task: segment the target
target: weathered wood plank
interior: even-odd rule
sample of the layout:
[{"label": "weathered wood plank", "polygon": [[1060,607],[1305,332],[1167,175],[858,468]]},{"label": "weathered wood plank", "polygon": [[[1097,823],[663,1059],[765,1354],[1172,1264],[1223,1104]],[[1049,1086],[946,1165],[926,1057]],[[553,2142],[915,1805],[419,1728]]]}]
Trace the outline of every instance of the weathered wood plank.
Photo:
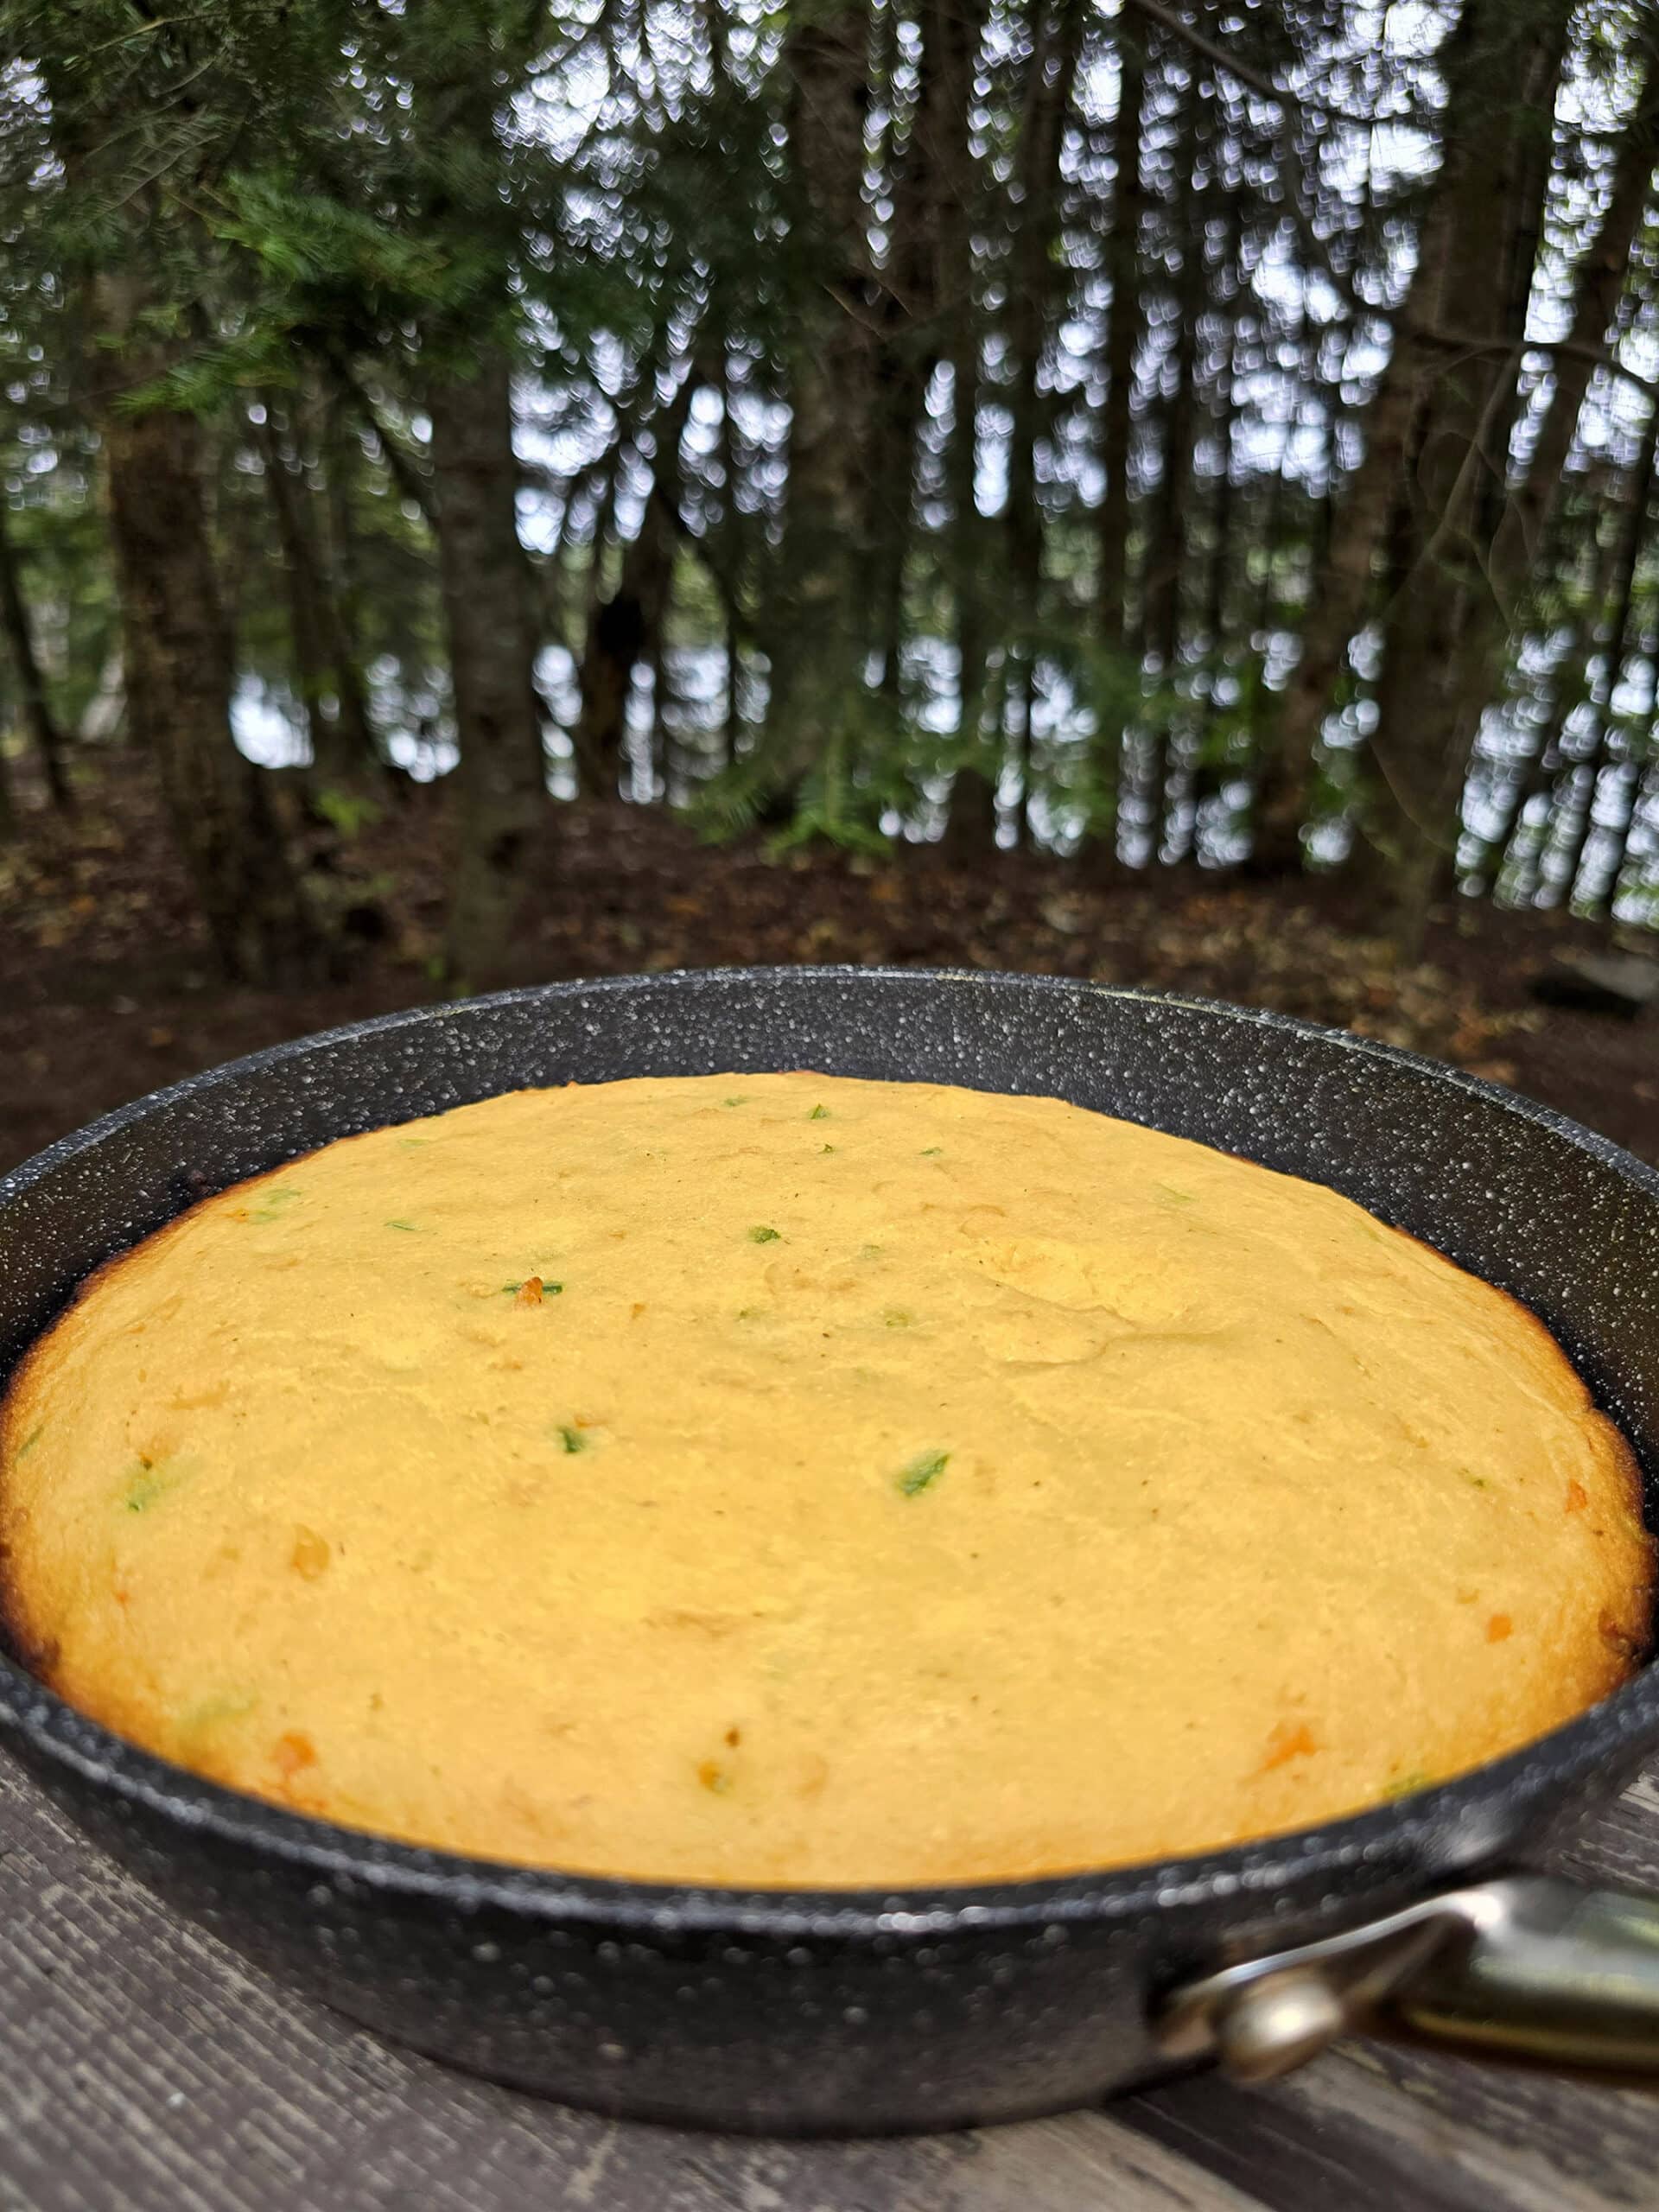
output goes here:
[{"label": "weathered wood plank", "polygon": [[[13,2212],[517,2212],[523,2204],[613,2212],[1066,2212],[1097,2205],[1116,2212],[1599,2212],[1654,2202],[1659,2164],[1659,2100],[1478,2066],[1439,2054],[1351,2045],[1274,2088],[1249,2093],[1198,2077],[1129,2098],[1108,2111],[973,2134],[866,2145],[757,2143],[614,2124],[506,2093],[394,2050],[270,1984],[113,1869],[9,1770],[0,1769],[0,2208]],[[1587,1878],[1659,1887],[1659,1774],[1653,1774],[1573,1842],[1559,1863]]]}]

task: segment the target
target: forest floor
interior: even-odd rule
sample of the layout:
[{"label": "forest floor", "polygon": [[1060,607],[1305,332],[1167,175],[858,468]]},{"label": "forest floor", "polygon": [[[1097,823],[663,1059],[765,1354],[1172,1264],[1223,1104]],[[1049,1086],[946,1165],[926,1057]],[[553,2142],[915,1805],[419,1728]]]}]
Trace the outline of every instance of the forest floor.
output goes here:
[{"label": "forest floor", "polygon": [[[1498,912],[1484,903],[1455,900],[1434,919],[1422,965],[1402,969],[1359,926],[1339,882],[1262,887],[1187,869],[1092,884],[1077,868],[1036,855],[1001,855],[958,868],[933,850],[902,849],[887,861],[817,851],[772,856],[757,839],[714,848],[659,810],[619,805],[558,809],[545,869],[518,933],[512,981],[529,982],[673,967],[807,962],[964,965],[1066,975],[1201,994],[1290,1013],[1425,1051],[1547,1102],[1659,1163],[1659,1009],[1632,1020],[1538,1005],[1529,986],[1566,948],[1605,945],[1605,934],[1563,916]],[[22,839],[0,853],[0,1171],[107,1109],[201,1068],[284,1039],[431,1000],[443,905],[448,806],[442,790],[422,789],[360,830],[337,855],[337,895],[377,912],[345,979],[279,992],[227,985],[219,977],[141,763],[113,753],[81,773],[79,810],[64,823],[26,805]]]}]

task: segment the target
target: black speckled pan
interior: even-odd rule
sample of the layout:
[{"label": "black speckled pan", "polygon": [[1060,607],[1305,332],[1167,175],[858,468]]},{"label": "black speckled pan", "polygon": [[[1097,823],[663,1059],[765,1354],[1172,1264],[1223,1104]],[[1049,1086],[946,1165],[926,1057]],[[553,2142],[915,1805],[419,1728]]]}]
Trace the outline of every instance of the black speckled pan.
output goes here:
[{"label": "black speckled pan", "polygon": [[[225,1790],[125,1745],[0,1661],[0,1735],[42,1784],[126,1866],[258,1961],[391,2037],[498,2079],[609,2111],[750,2129],[873,2133],[1013,2117],[1093,2101],[1116,2087],[1215,2054],[1246,2076],[1291,2064],[1357,2018],[1583,2063],[1659,2067],[1659,1918],[1647,1904],[1511,1872],[1552,1826],[1618,1789],[1659,1738],[1659,1682],[1650,1670],[1569,1726],[1469,1776],[1353,1819],[1205,1857],[1058,1879],[892,1894],[704,1891],[530,1872],[365,1838]],[[123,1109],[0,1181],[0,1373],[94,1268],[200,1196],[342,1135],[524,1085],[640,1075],[798,1068],[1065,1096],[1332,1185],[1526,1302],[1547,1322],[1636,1448],[1651,1494],[1659,1469],[1659,1175],[1547,1110],[1419,1058],[1264,1014],[1062,982],[975,974],[795,969],[716,972],[556,986],[378,1020],[254,1056]]]}]

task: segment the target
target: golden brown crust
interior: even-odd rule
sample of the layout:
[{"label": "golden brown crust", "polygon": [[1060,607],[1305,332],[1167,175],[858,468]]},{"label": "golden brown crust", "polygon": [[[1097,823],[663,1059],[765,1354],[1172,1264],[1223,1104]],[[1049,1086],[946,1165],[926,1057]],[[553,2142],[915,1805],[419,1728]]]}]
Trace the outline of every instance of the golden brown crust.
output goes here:
[{"label": "golden brown crust", "polygon": [[[1644,1579],[1630,1588],[1629,1611],[1602,1631],[1604,1639],[1618,1656],[1597,1695],[1605,1695],[1637,1674],[1653,1647],[1656,1539],[1645,1526],[1645,1493],[1641,1468],[1629,1440],[1616,1423],[1596,1405],[1593,1396],[1541,1317],[1513,1294],[1487,1281],[1486,1288],[1504,1303],[1517,1327],[1531,1338],[1539,1364],[1564,1371],[1576,1389],[1580,1410],[1587,1425],[1597,1428],[1611,1456],[1622,1494],[1619,1502],[1623,1514],[1639,1533],[1636,1539],[1645,1558]],[[1445,1262],[1446,1257],[1433,1244],[1395,1224],[1380,1224],[1421,1253]]]},{"label": "golden brown crust", "polygon": [[14,1553],[5,1473],[15,1464],[22,1439],[21,1408],[36,1370],[61,1326],[87,1304],[117,1273],[142,1254],[159,1253],[200,1211],[232,1194],[273,1180],[286,1170],[279,1166],[202,1196],[139,1241],[110,1255],[79,1281],[64,1306],[23,1352],[0,1388],[0,1645],[10,1644],[23,1665],[50,1688],[65,1695],[56,1675],[61,1656],[55,1640],[42,1637],[30,1621],[24,1592],[12,1564]]}]

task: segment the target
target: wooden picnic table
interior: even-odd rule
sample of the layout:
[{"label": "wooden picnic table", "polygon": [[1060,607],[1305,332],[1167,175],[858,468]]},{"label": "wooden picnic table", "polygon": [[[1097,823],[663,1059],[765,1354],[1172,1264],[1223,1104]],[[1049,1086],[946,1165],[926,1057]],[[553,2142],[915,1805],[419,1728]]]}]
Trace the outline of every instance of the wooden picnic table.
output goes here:
[{"label": "wooden picnic table", "polygon": [[[381,2044],[322,2008],[282,1990],[113,1867],[0,1759],[0,2212],[1499,2212],[1659,2206],[1659,2093],[1592,2087],[1434,2054],[1354,2042],[1272,2088],[1245,2090],[1205,2075],[1132,2096],[1104,2108],[1011,2127],[878,2142],[764,2142],[612,2122],[488,2086]],[[1659,1764],[1554,1861],[1582,1877],[1659,1889]]]}]

